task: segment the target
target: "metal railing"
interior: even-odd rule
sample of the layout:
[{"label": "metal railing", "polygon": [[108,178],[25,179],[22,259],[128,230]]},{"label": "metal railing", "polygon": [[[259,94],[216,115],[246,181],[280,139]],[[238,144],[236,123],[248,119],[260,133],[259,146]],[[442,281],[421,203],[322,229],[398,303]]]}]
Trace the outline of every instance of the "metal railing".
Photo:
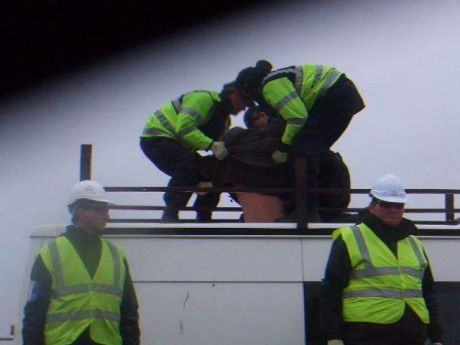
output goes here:
[{"label": "metal railing", "polygon": [[[298,229],[308,229],[307,204],[307,192],[328,193],[343,193],[344,189],[323,189],[313,190],[306,188],[305,160],[296,161],[296,188],[221,188],[217,187],[213,188],[184,187],[178,188],[143,186],[104,186],[109,193],[124,193],[128,192],[143,193],[163,193],[169,190],[184,192],[205,192],[230,193],[293,193],[298,212],[298,217],[295,221]],[[406,189],[407,194],[418,195],[436,195],[442,197],[443,203],[437,207],[405,208],[405,214],[441,215],[443,219],[429,220],[410,217],[417,224],[425,224],[448,225],[459,224],[459,220],[456,216],[460,211],[455,204],[455,196],[460,194],[460,189]],[[84,143],[81,147],[80,174],[80,180],[91,179],[91,166],[92,146]],[[137,211],[161,211],[166,208],[161,205],[130,205],[118,204],[110,208],[114,210]],[[147,218],[112,218],[109,223],[161,223],[160,217],[149,217]],[[218,207],[212,209],[202,208],[185,207],[180,211],[200,211],[231,212],[242,212],[242,208],[238,206],[232,207]],[[366,206],[361,207],[347,207],[344,212],[351,215],[355,215],[364,210]],[[215,218],[210,222],[240,222],[239,217],[233,218]],[[349,189],[350,195],[368,194],[370,189]],[[336,209],[320,209],[320,211],[336,211]],[[184,219],[177,222],[189,222],[194,220]]]}]

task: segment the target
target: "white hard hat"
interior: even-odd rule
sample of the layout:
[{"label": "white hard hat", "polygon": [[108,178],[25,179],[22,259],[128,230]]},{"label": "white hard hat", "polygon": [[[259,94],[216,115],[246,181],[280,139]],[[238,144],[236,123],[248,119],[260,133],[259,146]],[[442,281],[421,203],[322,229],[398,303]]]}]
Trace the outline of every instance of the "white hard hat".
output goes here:
[{"label": "white hard hat", "polygon": [[374,197],[379,200],[395,203],[407,203],[407,196],[404,188],[401,181],[397,176],[391,174],[387,174],[380,177],[374,184],[370,193]]},{"label": "white hard hat", "polygon": [[107,197],[107,193],[103,187],[98,183],[94,181],[90,180],[84,180],[86,181],[81,181],[74,185],[71,190],[68,199],[67,205],[73,205],[77,200],[84,199],[91,200],[99,202],[107,203],[111,203]]}]

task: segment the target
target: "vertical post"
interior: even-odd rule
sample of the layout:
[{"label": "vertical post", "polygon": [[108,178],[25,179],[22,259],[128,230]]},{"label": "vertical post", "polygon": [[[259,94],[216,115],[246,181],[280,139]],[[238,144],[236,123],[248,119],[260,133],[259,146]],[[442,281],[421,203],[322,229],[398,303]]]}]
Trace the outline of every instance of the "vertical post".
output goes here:
[{"label": "vertical post", "polygon": [[82,144],[81,146],[80,167],[80,181],[87,180],[91,179],[91,171],[92,149],[92,145],[90,144]]},{"label": "vertical post", "polygon": [[455,219],[454,210],[454,194],[450,193],[446,193],[445,196],[446,222],[449,223],[453,223]]},{"label": "vertical post", "polygon": [[308,230],[307,209],[307,186],[306,161],[305,157],[300,156],[295,158],[295,194],[296,210],[295,214],[297,215],[297,228],[303,230]]}]

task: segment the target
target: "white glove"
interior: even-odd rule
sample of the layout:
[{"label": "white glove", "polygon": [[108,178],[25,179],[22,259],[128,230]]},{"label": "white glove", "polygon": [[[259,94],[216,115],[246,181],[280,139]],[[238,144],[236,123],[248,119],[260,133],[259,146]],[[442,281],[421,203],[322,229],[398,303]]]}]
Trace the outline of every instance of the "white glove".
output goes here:
[{"label": "white glove", "polygon": [[[199,182],[197,186],[199,188],[212,188],[213,186],[211,182],[203,181],[201,182]],[[197,195],[203,196],[207,194],[209,192],[203,191],[201,192],[196,192]]]},{"label": "white glove", "polygon": [[211,149],[214,155],[218,160],[222,160],[228,155],[228,151],[226,147],[224,142],[220,141],[216,141],[212,143]]},{"label": "white glove", "polygon": [[334,339],[332,340],[328,340],[327,345],[344,345],[344,342],[342,340],[338,339]]},{"label": "white glove", "polygon": [[431,344],[433,345],[444,345],[442,343],[436,342],[436,343]]},{"label": "white glove", "polygon": [[287,152],[285,152],[277,150],[272,153],[272,158],[275,163],[280,164],[286,163],[288,156]]}]

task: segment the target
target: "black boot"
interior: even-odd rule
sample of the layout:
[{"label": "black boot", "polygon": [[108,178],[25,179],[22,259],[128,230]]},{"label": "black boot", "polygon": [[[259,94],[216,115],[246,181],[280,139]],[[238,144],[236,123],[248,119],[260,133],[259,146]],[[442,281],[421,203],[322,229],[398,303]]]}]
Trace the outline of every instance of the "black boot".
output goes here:
[{"label": "black boot", "polygon": [[178,222],[179,218],[178,217],[178,210],[174,208],[169,208],[169,207],[164,210],[161,218],[161,222],[165,223]]},{"label": "black boot", "polygon": [[204,195],[198,195],[195,201],[193,206],[196,210],[196,218],[197,222],[201,222],[208,223],[212,221],[212,210],[218,205],[220,197],[220,193],[207,193]]}]

